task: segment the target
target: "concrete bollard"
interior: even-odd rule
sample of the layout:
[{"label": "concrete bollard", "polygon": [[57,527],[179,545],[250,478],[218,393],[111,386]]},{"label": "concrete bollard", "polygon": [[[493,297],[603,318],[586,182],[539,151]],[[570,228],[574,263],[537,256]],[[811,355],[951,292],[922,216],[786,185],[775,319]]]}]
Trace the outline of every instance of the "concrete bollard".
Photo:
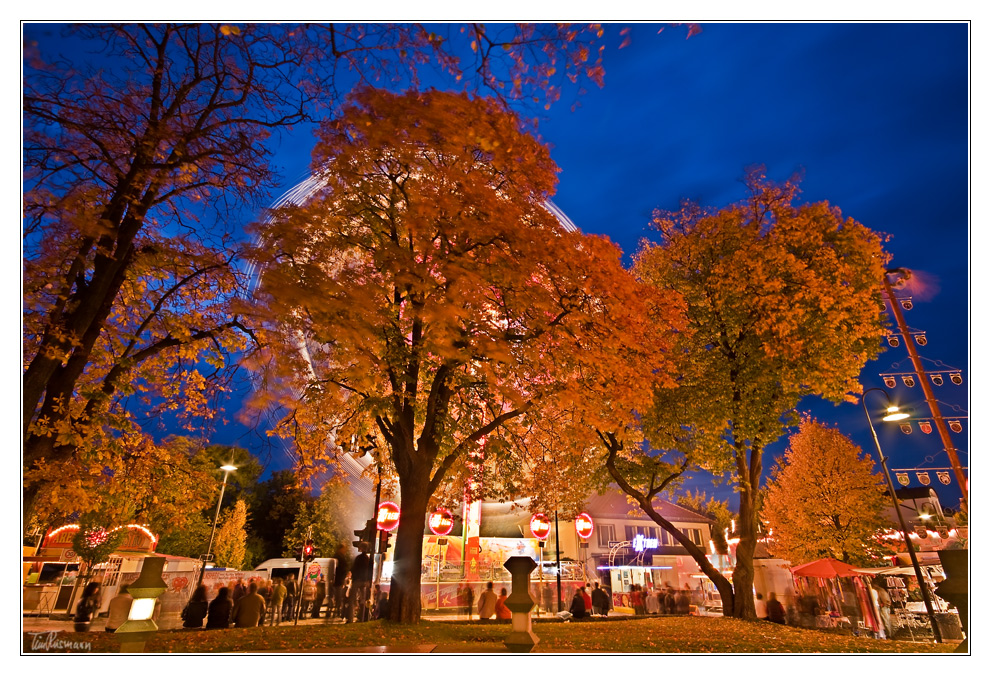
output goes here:
[{"label": "concrete bollard", "polygon": [[530,611],[535,606],[535,600],[529,590],[529,574],[538,565],[530,557],[520,556],[512,556],[505,562],[504,566],[512,575],[512,591],[505,604],[512,612],[512,631],[506,638],[504,642],[510,652],[530,652],[540,639],[532,632],[532,625]]}]

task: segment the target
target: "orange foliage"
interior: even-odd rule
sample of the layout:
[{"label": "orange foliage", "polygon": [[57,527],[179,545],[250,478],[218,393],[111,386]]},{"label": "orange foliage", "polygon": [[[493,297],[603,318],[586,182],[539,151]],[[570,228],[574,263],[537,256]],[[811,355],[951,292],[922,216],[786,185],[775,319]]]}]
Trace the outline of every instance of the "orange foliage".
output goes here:
[{"label": "orange foliage", "polygon": [[[395,551],[397,560],[418,560],[427,500],[465,465],[467,454],[484,442],[487,462],[527,463],[513,452],[527,432],[566,410],[593,427],[601,420],[628,419],[634,409],[649,403],[651,383],[667,379],[666,352],[679,304],[639,284],[620,266],[620,251],[607,240],[566,231],[542,204],[554,189],[556,168],[544,147],[521,130],[520,121],[493,100],[436,92],[395,95],[367,88],[354,97],[341,117],[323,127],[313,161],[328,181],[325,189],[304,206],[285,209],[257,228],[261,239],[255,255],[263,270],[257,311],[270,347],[257,363],[267,380],[261,405],[280,404],[285,412],[277,431],[294,439],[304,465],[334,462],[334,454],[374,440],[381,463],[386,450],[398,477],[404,509]],[[561,466],[581,464],[580,445],[545,448]],[[418,614],[418,597],[402,592],[395,616],[410,621]],[[419,569],[399,586],[417,583]]]},{"label": "orange foliage", "polygon": [[[357,81],[417,81],[417,68],[430,64],[475,87],[493,88],[508,100],[546,93],[549,102],[559,96],[549,78],[557,67],[558,76],[602,81],[598,63],[587,65],[576,55],[597,40],[597,27],[536,26],[472,27],[481,50],[466,69],[454,55],[459,46],[417,24],[88,24],[67,29],[102,53],[77,63],[60,62],[29,39],[25,46],[24,352],[23,425],[26,512],[30,513],[41,491],[58,488],[62,477],[51,472],[113,453],[113,430],[134,435],[133,396],[155,412],[168,411],[209,420],[215,413],[214,397],[223,391],[228,357],[245,346],[247,330],[225,305],[243,283],[234,260],[239,209],[265,196],[277,178],[269,164],[271,134],[308,120],[321,105],[337,106],[339,93]],[[502,48],[493,52],[491,38],[497,34]]]},{"label": "orange foliage", "polygon": [[681,383],[677,390],[661,391],[647,427],[663,449],[668,439],[691,436],[695,461],[717,473],[729,470],[739,489],[741,542],[737,549],[736,586],[746,593],[736,595],[736,616],[753,616],[750,588],[763,448],[783,435],[791,412],[804,395],[818,395],[835,401],[848,400],[862,388],[857,380],[863,364],[880,353],[880,338],[886,333],[878,286],[888,255],[882,250],[881,237],[827,203],[794,204],[798,189],[794,180],[778,185],[767,181],[760,167],[747,173],[748,199],[715,212],[687,203],[676,213],[655,213],[654,223],[662,239],[659,244],[645,243],[636,260],[637,275],[662,290],[680,292],[687,302],[690,334],[685,333],[676,352]]},{"label": "orange foliage", "polygon": [[888,551],[877,535],[888,525],[882,513],[888,502],[880,475],[874,472],[874,462],[847,437],[837,430],[807,418],[801,422],[798,432],[792,435],[784,457],[775,468],[763,505],[762,514],[770,529],[769,548],[775,555],[789,560],[796,565],[827,557],[858,565],[873,565]]}]

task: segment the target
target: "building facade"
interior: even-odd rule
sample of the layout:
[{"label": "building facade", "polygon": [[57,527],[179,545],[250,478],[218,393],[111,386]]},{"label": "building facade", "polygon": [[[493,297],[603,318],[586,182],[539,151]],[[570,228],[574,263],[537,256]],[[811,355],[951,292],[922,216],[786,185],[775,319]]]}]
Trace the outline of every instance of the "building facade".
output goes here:
[{"label": "building facade", "polygon": [[[502,566],[510,556],[529,556],[539,564],[531,575],[531,590],[542,612],[557,612],[559,588],[561,601],[566,609],[575,588],[596,582],[611,591],[616,609],[630,608],[629,593],[634,584],[648,589],[664,585],[693,591],[693,599],[703,600],[713,589],[687,551],[614,487],[603,495],[593,495],[586,504],[584,512],[592,521],[589,538],[580,537],[575,520],[549,514],[542,515],[550,525],[545,539],[536,537],[530,527],[534,515],[524,503],[475,503],[466,507],[460,516],[453,516],[448,532],[438,535],[428,524],[425,528],[421,577],[422,607],[426,610],[455,610],[465,605],[464,587],[470,587],[475,599],[489,581],[493,581],[497,591],[503,586],[509,587],[510,574]],[[711,519],[665,501],[655,500],[655,509],[703,551],[711,554]]]}]

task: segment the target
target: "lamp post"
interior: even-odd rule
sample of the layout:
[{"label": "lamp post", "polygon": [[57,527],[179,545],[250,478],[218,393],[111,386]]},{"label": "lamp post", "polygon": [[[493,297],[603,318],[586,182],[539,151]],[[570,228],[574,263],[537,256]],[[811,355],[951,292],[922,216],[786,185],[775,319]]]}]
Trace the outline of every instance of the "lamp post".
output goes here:
[{"label": "lamp post", "polygon": [[884,456],[865,401],[866,394],[872,391],[877,391],[883,394],[887,402],[887,413],[881,420],[886,421],[893,421],[900,420],[910,417],[906,413],[900,412],[898,407],[892,404],[886,392],[879,388],[869,388],[861,395],[861,400],[877,450],[880,463],[895,509],[924,603],[931,625],[934,637],[937,643],[942,643],[942,638],[936,620],[927,584],[924,578],[907,529]]},{"label": "lamp post", "polygon": [[558,524],[558,511],[555,509],[555,547],[557,574],[556,578],[557,592],[557,611],[560,612],[563,610],[563,605],[561,596],[562,594],[561,568],[560,555],[559,531]]},{"label": "lamp post", "polygon": [[231,472],[238,468],[229,463],[220,467],[224,472],[224,477],[216,509],[207,552],[204,556],[197,584],[197,588],[202,583],[207,562],[211,559],[212,546],[218,521],[219,515],[228,477]]}]

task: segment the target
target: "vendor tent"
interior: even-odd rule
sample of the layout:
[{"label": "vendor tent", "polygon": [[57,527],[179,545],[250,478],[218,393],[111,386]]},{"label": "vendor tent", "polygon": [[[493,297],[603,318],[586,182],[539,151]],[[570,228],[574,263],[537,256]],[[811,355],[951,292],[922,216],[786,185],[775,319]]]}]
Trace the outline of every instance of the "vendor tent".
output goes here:
[{"label": "vendor tent", "polygon": [[882,627],[879,612],[870,592],[870,575],[859,570],[850,565],[834,559],[821,559],[791,568],[796,583],[796,587],[801,595],[812,594],[820,601],[819,607],[827,610],[830,616],[836,620],[848,621],[852,627],[861,626],[877,634]]}]

